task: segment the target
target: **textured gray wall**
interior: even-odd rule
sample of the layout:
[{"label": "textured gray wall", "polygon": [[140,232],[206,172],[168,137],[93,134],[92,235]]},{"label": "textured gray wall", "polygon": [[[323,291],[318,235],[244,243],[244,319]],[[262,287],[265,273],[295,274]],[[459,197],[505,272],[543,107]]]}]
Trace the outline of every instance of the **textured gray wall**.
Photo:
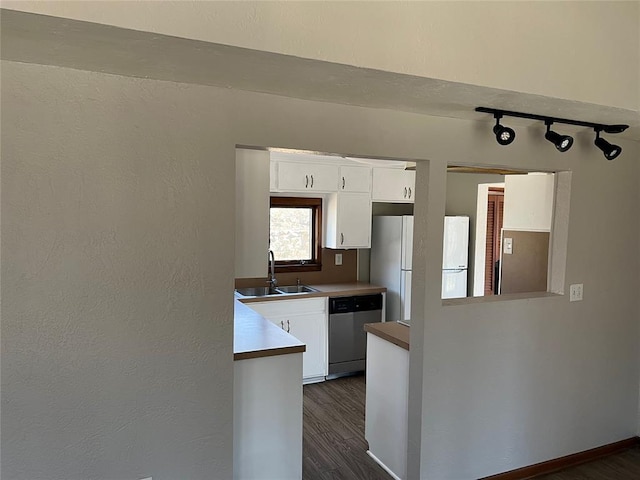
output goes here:
[{"label": "textured gray wall", "polygon": [[234,210],[234,145],[274,146],[359,155],[416,159],[418,164],[414,290],[411,362],[410,470],[428,478],[478,478],[636,435],[638,388],[639,253],[638,144],[620,140],[626,152],[614,162],[606,162],[592,144],[592,135],[578,135],[573,149],[562,155],[562,168],[573,170],[566,279],[585,286],[585,301],[569,304],[567,296],[442,306],[439,287],[447,162],[548,169],[558,169],[558,156],[538,132],[523,129],[509,149],[498,147],[490,131],[491,124],[316,102],[222,89],[106,75],[60,68],[2,62],[2,480],[126,480],[152,474],[155,480],[225,479],[231,475],[232,415],[232,314]]},{"label": "textured gray wall", "polygon": [[197,89],[70,70],[2,63],[2,479],[136,479],[151,476],[156,480],[230,478],[232,451],[232,333],[230,293],[232,289],[233,261],[227,250],[233,245],[234,225],[228,200],[233,198],[234,150],[221,115],[200,107],[203,97]]}]

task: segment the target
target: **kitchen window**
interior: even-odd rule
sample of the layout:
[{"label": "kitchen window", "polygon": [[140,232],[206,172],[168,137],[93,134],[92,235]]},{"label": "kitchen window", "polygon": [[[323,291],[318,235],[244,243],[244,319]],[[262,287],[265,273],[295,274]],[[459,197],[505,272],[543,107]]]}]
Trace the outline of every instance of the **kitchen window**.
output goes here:
[{"label": "kitchen window", "polygon": [[322,198],[270,197],[270,249],[274,251],[276,270],[283,272],[316,271],[321,270],[321,236],[322,214]]}]

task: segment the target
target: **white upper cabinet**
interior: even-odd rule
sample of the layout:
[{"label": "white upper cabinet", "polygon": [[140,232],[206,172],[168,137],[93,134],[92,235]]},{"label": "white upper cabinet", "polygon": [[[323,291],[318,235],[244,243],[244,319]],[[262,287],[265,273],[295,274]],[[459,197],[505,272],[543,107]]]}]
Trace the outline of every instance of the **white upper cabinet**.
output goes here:
[{"label": "white upper cabinet", "polygon": [[277,164],[277,190],[283,192],[306,192],[329,193],[336,192],[338,187],[337,182],[339,170],[338,165],[319,164],[304,162],[296,163],[279,161]]},{"label": "white upper cabinet", "polygon": [[403,203],[413,203],[415,196],[415,171],[392,168],[373,168],[372,183],[372,193],[371,195],[372,201],[380,202]]},{"label": "white upper cabinet", "polygon": [[369,193],[371,190],[371,168],[364,166],[351,166],[341,165],[340,170],[339,183],[338,187],[340,192]]},{"label": "white upper cabinet", "polygon": [[371,248],[371,201],[369,193],[339,193],[330,196],[326,202],[325,215],[325,247],[335,249],[364,248]]},{"label": "white upper cabinet", "polygon": [[547,232],[551,230],[553,214],[555,183],[555,175],[544,173],[530,173],[526,175],[505,175],[503,228],[506,230],[539,231]]}]

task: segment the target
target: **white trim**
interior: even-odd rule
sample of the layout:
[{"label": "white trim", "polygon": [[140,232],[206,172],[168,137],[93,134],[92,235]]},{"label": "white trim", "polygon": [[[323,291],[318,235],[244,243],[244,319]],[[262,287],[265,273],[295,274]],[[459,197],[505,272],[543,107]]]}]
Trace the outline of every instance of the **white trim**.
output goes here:
[{"label": "white trim", "polygon": [[395,480],[403,480],[399,477],[393,472],[383,463],[369,450],[365,452],[379,465]]}]

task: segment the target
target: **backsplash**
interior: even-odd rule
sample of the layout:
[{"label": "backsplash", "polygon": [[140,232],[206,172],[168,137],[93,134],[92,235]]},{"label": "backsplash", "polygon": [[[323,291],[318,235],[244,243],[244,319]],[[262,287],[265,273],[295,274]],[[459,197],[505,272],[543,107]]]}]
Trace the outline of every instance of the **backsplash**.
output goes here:
[{"label": "backsplash", "polygon": [[[279,285],[295,285],[299,277],[301,284],[312,284],[348,283],[357,281],[358,270],[357,269],[357,249],[345,250],[322,249],[322,270],[309,272],[296,272],[276,273],[276,278]],[[235,287],[237,288],[266,285],[267,277],[263,278],[239,278],[235,280]],[[335,256],[336,252],[342,254],[342,265],[338,266],[335,265]],[[265,272],[267,267],[265,264]]]}]

